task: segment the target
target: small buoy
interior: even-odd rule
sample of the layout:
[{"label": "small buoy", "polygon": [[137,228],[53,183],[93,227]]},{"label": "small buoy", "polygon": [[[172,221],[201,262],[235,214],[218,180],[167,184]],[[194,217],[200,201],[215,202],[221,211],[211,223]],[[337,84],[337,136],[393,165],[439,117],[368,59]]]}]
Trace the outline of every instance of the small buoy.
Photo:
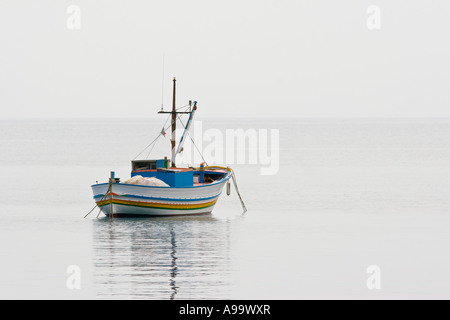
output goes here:
[{"label": "small buoy", "polygon": [[226,190],[228,197],[231,193],[231,185],[229,179],[227,182],[227,190]]}]

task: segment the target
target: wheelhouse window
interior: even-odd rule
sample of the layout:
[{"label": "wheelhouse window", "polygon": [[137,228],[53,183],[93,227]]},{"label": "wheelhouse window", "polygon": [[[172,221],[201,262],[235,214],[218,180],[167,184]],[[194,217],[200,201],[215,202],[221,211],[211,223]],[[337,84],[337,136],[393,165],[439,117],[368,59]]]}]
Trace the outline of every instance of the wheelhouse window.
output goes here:
[{"label": "wheelhouse window", "polygon": [[132,161],[132,171],[153,170],[155,170],[157,167],[156,160],[139,160],[137,161]]}]

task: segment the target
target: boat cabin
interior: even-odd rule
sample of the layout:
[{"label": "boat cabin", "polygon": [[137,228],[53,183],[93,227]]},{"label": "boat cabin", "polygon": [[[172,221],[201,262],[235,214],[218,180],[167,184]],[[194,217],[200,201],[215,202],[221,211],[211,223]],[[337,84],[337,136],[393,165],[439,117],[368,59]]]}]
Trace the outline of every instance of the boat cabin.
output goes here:
[{"label": "boat cabin", "polygon": [[207,170],[200,168],[200,170],[193,168],[181,168],[169,167],[169,160],[165,157],[164,159],[154,160],[136,160],[132,161],[132,168],[131,177],[138,175],[145,177],[154,177],[166,183],[171,187],[190,187],[204,185],[212,183],[221,179],[228,173],[223,170]]},{"label": "boat cabin", "polygon": [[136,160],[132,161],[132,171],[152,170],[156,170],[158,168],[163,168],[168,169],[169,163],[169,161],[166,157],[165,159],[153,160]]}]

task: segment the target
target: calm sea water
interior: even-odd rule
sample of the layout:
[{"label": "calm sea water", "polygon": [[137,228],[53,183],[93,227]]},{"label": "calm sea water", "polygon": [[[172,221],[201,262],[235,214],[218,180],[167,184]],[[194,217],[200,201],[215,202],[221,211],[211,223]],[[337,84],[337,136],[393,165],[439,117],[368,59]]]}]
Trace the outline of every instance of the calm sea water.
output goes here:
[{"label": "calm sea water", "polygon": [[[97,215],[97,209],[87,218],[83,218],[94,205],[89,185],[106,179],[112,169],[121,178],[129,178],[130,162],[160,131],[163,123],[159,120],[58,120],[0,120],[0,175],[2,182],[0,197],[0,256],[0,299],[341,299],[450,298],[450,120],[423,119],[415,120],[314,119],[202,120],[203,130],[216,129],[225,134],[226,129],[279,130],[279,171],[273,175],[261,175],[261,163],[234,164],[239,186],[248,211],[244,216],[236,193],[222,195],[212,215],[197,217],[113,219]],[[369,290],[367,267],[379,266],[380,289]],[[67,282],[72,279],[71,266],[78,268],[81,288],[70,289]],[[164,156],[167,141],[163,137],[151,155]]]}]

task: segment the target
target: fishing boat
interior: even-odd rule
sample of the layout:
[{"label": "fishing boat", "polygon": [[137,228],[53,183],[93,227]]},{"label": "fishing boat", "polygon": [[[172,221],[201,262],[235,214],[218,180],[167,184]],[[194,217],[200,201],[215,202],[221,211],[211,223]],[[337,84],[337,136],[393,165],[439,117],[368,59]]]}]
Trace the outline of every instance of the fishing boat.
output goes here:
[{"label": "fishing boat", "polygon": [[[96,206],[107,216],[113,217],[124,216],[165,216],[210,214],[222,193],[224,186],[227,185],[227,194],[230,194],[230,179],[234,182],[234,186],[238,194],[245,213],[246,209],[238,190],[234,172],[231,168],[223,166],[209,166],[202,163],[197,167],[176,167],[176,155],[182,151],[185,140],[197,109],[197,101],[189,102],[188,108],[184,111],[178,111],[175,104],[176,88],[176,79],[173,78],[173,99],[171,111],[164,111],[162,106],[158,114],[168,114],[172,121],[170,125],[172,132],[171,141],[171,158],[135,160],[131,160],[131,178],[122,182],[115,175],[114,171],[111,171],[108,181],[104,183],[97,183],[91,186]],[[178,145],[176,143],[176,124],[180,114],[188,115],[188,119]],[[158,137],[165,134],[164,126]]]}]

